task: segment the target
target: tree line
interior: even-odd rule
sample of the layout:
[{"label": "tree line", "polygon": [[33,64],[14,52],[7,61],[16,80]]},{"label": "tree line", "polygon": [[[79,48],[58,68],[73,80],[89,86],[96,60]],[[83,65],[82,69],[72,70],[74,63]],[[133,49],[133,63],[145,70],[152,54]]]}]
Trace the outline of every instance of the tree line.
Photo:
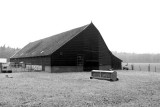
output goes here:
[{"label": "tree line", "polygon": [[[160,63],[160,54],[139,54],[133,53],[119,52],[113,51],[112,53],[116,56],[122,60],[124,61],[122,62],[131,63]],[[9,58],[14,55],[14,54],[20,50],[19,48],[12,48],[8,46],[7,48],[4,44],[3,46],[0,46],[0,58],[7,58],[8,62],[9,60]]]},{"label": "tree line", "polygon": [[144,54],[139,54],[133,53],[119,52],[112,52],[114,55],[123,60],[123,62],[130,63],[160,63],[160,54],[146,54],[148,53]]},{"label": "tree line", "polygon": [[4,44],[3,46],[0,46],[0,58],[7,58],[8,62],[9,60],[9,58],[14,55],[14,54],[20,50],[19,48],[12,48],[8,46],[7,48]]}]

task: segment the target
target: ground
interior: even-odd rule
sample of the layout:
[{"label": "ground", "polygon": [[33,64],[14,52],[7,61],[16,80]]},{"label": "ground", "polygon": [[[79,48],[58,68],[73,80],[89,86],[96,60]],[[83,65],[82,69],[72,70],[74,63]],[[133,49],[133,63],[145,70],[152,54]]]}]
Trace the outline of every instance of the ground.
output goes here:
[{"label": "ground", "polygon": [[[52,73],[36,72],[32,72],[14,73],[10,74],[0,73],[0,107],[160,107],[160,73],[153,72],[123,71],[117,71],[119,80],[114,82],[104,80],[90,79],[90,72],[68,73]],[[13,78],[6,78],[6,74],[7,75]]]}]

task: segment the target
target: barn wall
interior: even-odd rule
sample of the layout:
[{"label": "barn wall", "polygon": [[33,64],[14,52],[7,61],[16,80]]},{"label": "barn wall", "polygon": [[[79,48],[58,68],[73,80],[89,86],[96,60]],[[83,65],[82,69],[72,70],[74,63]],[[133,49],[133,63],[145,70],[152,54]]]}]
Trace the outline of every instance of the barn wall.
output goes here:
[{"label": "barn wall", "polygon": [[100,71],[101,70],[105,70],[112,69],[112,66],[110,65],[103,65],[99,66]]},{"label": "barn wall", "polygon": [[[94,69],[98,69],[98,50],[98,42],[97,31],[94,30],[92,26],[91,27],[87,27],[84,31],[79,34],[55,52],[52,54],[52,58],[51,65],[54,66],[76,66],[80,65],[84,66],[84,70],[88,67],[90,69],[92,69],[92,67],[97,67]],[[80,60],[78,59],[80,56]]]},{"label": "barn wall", "polygon": [[108,48],[105,42],[97,28],[93,25],[92,24],[93,28],[94,30],[95,28],[95,32],[97,29],[98,35],[97,33],[98,37],[99,42],[98,40],[99,46],[99,69],[105,70],[106,69],[112,69],[110,68],[115,69],[121,69],[121,63],[122,61],[113,55],[109,49]]},{"label": "barn wall", "polygon": [[114,56],[112,56],[112,68],[115,69],[122,69],[121,61],[122,63],[122,61],[116,57]]},{"label": "barn wall", "polygon": [[83,38],[81,36],[77,36],[71,40],[64,45],[59,49],[51,55],[51,65],[54,66],[76,66],[77,64],[77,56],[78,54],[83,56],[84,55],[83,50]]},{"label": "barn wall", "polygon": [[27,65],[41,65],[42,66],[42,70],[45,71],[45,66],[50,66],[51,65],[51,61],[50,56],[42,56],[38,57],[33,57],[19,58],[11,58],[10,61],[13,62],[18,63],[23,62]]},{"label": "barn wall", "polygon": [[51,70],[52,68],[51,72],[53,73],[60,72],[79,72],[83,71],[83,66],[52,66]]},{"label": "barn wall", "polygon": [[97,37],[98,43],[98,48],[99,50],[98,49],[99,53],[99,63],[100,69],[109,68],[111,68],[108,66],[111,66],[111,55],[109,50],[105,42],[97,28],[92,24],[92,30],[93,28],[96,33],[97,31],[97,35],[98,39]]},{"label": "barn wall", "polygon": [[100,66],[109,65],[111,65],[111,56],[110,52],[103,39],[100,35],[99,38],[99,60]]},{"label": "barn wall", "polygon": [[99,32],[97,31],[93,25],[94,24],[89,24],[91,25],[87,28],[86,29],[83,33],[84,37],[85,37],[84,42],[85,46],[84,47],[85,59],[84,66],[85,70],[90,70],[88,71],[95,69],[93,70],[98,69],[99,69],[99,46],[98,46],[99,44],[98,37],[99,39],[98,35],[99,37]]},{"label": "barn wall", "polygon": [[116,66],[111,62],[113,62],[111,56],[112,58],[112,55],[104,41],[101,35],[97,29],[93,24],[90,24],[84,31],[79,34],[74,38],[67,43],[55,52],[52,54],[52,58],[51,65],[54,66],[77,66],[78,64],[77,59],[78,55],[82,57],[83,59],[83,64],[82,64],[85,71],[87,70],[100,69],[109,69],[115,67],[117,67],[119,63],[117,62]]},{"label": "barn wall", "polygon": [[50,65],[50,57],[48,56],[41,56],[39,57],[33,57],[19,58],[11,58],[10,61],[13,62],[20,63],[18,62],[31,63],[33,65]]}]

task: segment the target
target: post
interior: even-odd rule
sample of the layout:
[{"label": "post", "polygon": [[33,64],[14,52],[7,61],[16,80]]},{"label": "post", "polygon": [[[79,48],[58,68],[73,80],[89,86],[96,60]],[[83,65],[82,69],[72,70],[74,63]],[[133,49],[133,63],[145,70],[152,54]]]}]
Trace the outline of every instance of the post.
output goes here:
[{"label": "post", "polygon": [[155,73],[156,71],[156,65],[155,67]]},{"label": "post", "polygon": [[148,70],[149,72],[150,70],[150,65],[149,63]]},{"label": "post", "polygon": [[134,69],[134,65],[132,63],[131,68],[133,71]]},{"label": "post", "polygon": [[141,72],[141,68],[139,64],[139,68]]}]

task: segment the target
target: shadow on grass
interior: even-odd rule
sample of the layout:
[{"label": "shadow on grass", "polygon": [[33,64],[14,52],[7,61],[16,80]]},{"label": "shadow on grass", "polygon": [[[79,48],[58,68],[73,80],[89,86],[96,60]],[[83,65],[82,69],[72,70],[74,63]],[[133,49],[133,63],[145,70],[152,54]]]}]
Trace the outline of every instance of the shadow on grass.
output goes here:
[{"label": "shadow on grass", "polygon": [[116,80],[109,79],[105,78],[107,79],[100,78],[96,78],[90,77],[90,79],[93,79],[104,80],[108,81],[113,82],[119,81],[118,77]]}]

